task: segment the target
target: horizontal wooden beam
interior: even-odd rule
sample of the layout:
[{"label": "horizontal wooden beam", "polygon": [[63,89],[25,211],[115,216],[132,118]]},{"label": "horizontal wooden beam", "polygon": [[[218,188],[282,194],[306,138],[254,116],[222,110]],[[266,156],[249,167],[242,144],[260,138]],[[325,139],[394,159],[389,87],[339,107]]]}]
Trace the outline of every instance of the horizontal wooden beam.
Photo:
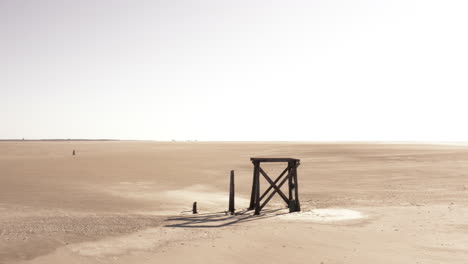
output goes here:
[{"label": "horizontal wooden beam", "polygon": [[301,161],[299,159],[289,158],[251,158],[251,161],[254,162],[290,162],[292,161],[297,162]]}]

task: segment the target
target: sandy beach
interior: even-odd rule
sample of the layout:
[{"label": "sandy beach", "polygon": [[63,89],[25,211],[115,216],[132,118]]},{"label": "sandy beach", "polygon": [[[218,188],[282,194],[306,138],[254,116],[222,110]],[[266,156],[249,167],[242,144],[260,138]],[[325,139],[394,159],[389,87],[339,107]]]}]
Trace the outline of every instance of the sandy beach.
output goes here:
[{"label": "sandy beach", "polygon": [[[468,146],[435,144],[320,143],[232,143],[124,141],[88,142],[82,141],[32,142],[0,142],[0,263],[251,263],[450,263],[465,263],[468,258]],[[249,157],[290,157],[301,159],[298,176],[302,212],[289,214],[282,200],[277,195],[257,217],[247,210],[252,182],[252,164]],[[228,208],[229,170],[235,170],[237,215],[232,216],[225,213]],[[281,172],[282,166],[265,166],[269,174],[275,176]],[[193,215],[190,210],[194,200],[198,203],[199,214]],[[262,191],[268,182],[262,180]]]}]

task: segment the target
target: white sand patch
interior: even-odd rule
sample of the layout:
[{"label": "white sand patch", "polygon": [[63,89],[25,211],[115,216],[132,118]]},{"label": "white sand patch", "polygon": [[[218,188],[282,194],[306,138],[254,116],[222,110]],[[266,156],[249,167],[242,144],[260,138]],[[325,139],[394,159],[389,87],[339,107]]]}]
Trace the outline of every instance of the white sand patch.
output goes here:
[{"label": "white sand patch", "polygon": [[300,212],[282,215],[278,217],[287,220],[296,220],[318,222],[330,222],[352,220],[361,219],[366,217],[360,212],[355,210],[345,209],[315,209],[310,211],[304,212]]}]

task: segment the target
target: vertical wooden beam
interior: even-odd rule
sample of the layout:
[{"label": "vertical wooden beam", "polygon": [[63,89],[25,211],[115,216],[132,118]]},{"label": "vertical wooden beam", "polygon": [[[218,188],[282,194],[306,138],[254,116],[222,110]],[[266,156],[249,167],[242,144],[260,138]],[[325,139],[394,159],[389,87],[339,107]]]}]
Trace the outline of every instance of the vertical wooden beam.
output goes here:
[{"label": "vertical wooden beam", "polygon": [[288,187],[289,197],[288,208],[290,208],[290,203],[292,199],[293,201],[293,193],[292,188],[293,184],[292,169],[293,164],[292,162],[288,162]]},{"label": "vertical wooden beam", "polygon": [[232,216],[234,214],[235,210],[235,194],[234,177],[234,170],[231,170],[230,179],[230,184],[229,201],[229,210]]},{"label": "vertical wooden beam", "polygon": [[299,199],[298,189],[297,172],[297,167],[300,165],[297,162],[297,161],[294,162],[293,171],[295,195],[296,206],[295,207],[295,211],[301,211]]},{"label": "vertical wooden beam", "polygon": [[255,162],[253,162],[254,168],[253,173],[252,188],[251,193],[251,197],[250,204],[248,210],[253,210],[255,207],[255,197],[256,187],[255,172],[256,168],[255,166]]},{"label": "vertical wooden beam", "polygon": [[193,204],[192,214],[193,212],[193,214],[197,214],[198,213],[197,210],[197,203],[196,200]]},{"label": "vertical wooden beam", "polygon": [[260,162],[255,162],[254,165],[254,172],[256,185],[255,196],[255,215],[259,215],[260,213],[260,174],[259,172]]}]

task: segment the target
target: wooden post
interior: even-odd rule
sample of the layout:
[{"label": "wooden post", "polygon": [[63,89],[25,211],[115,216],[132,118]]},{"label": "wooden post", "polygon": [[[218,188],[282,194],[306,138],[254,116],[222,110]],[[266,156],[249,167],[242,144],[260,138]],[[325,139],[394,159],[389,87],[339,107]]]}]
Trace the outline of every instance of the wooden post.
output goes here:
[{"label": "wooden post", "polygon": [[193,209],[192,210],[193,214],[197,214],[198,213],[197,210],[197,203],[196,200],[193,204]]},{"label": "wooden post", "polygon": [[75,150],[73,150],[72,154],[74,157],[75,153]]},{"label": "wooden post", "polygon": [[254,163],[255,168],[254,169],[254,174],[256,186],[255,189],[255,210],[254,215],[259,215],[260,213],[260,177],[259,179],[260,174],[259,170],[260,166],[260,161],[259,163],[258,161]]},{"label": "wooden post", "polygon": [[229,201],[229,210],[232,216],[233,214],[234,216],[235,208],[235,193],[234,176],[234,170],[231,170],[230,179],[230,184]]},{"label": "wooden post", "polygon": [[292,171],[292,167],[294,163],[292,162],[288,162],[288,185],[289,199],[288,208],[292,209],[291,208],[291,200],[293,200],[293,193],[292,189],[293,183]]},{"label": "wooden post", "polygon": [[250,204],[248,210],[253,210],[255,207],[255,197],[256,185],[255,174],[256,166],[255,168],[255,163],[253,163],[254,165],[253,179],[252,184],[251,197]]},{"label": "wooden post", "polygon": [[295,211],[301,211],[299,199],[298,188],[297,173],[298,161],[294,162],[293,171],[294,182],[295,200],[296,202],[295,207]]}]

